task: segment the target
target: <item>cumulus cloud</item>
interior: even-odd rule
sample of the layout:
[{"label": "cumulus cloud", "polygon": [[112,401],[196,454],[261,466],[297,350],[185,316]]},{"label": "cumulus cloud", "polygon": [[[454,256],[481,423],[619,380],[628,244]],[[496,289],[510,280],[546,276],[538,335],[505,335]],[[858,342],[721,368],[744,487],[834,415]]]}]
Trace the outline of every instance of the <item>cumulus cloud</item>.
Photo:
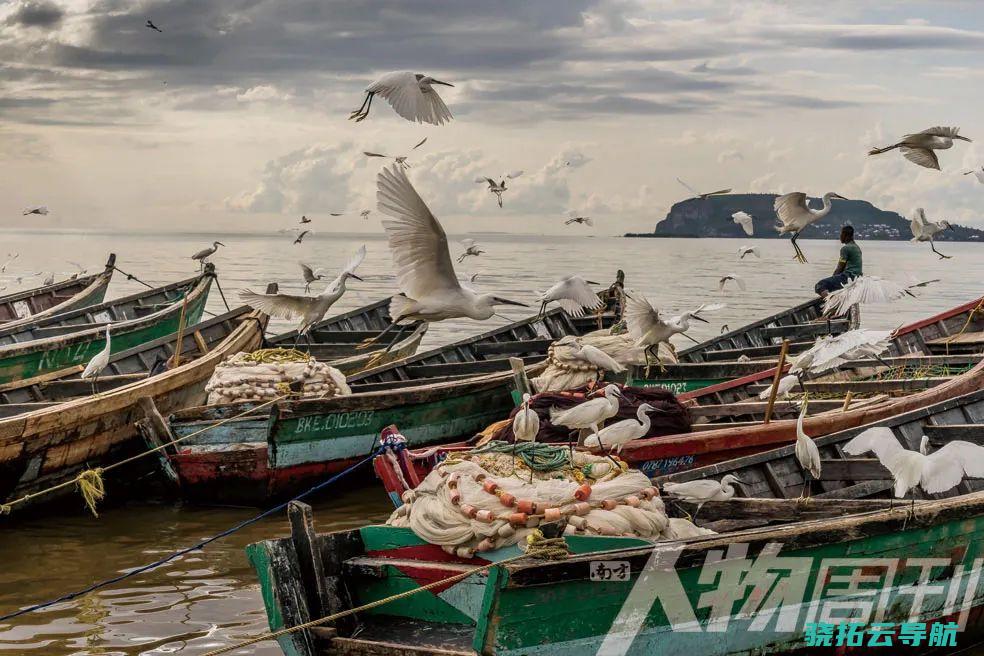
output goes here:
[{"label": "cumulus cloud", "polygon": [[742,153],[735,149],[729,149],[718,154],[717,160],[719,164],[722,164],[731,161],[741,161],[744,159]]},{"label": "cumulus cloud", "polygon": [[8,25],[16,25],[27,27],[48,28],[57,26],[61,21],[64,15],[64,10],[55,3],[44,0],[24,0],[15,6],[14,10],[8,16],[4,22]]}]

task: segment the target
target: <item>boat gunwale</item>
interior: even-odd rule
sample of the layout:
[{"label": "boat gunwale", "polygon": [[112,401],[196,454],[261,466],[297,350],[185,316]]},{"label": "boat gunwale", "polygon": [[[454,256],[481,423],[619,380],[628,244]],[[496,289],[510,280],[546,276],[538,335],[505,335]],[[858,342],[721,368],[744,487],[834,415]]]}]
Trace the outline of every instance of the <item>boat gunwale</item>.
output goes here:
[{"label": "boat gunwale", "polygon": [[[77,306],[79,302],[106,290],[111,282],[115,268],[115,255],[111,253],[103,271],[81,279],[70,279],[66,282],[78,283],[83,280],[87,281],[81,289],[70,297],[55,305],[25,317],[0,322],[0,330],[5,331],[10,329],[32,324],[38,321],[73,312],[77,309],[83,309],[94,306],[87,305],[75,307],[75,309],[64,311],[60,309],[69,306]],[[0,304],[15,303],[24,299],[0,300]],[[29,298],[39,294],[32,294]]]},{"label": "boat gunwale", "polygon": [[92,281],[105,273],[104,271],[74,278],[67,278],[49,285],[45,285],[25,290],[21,290],[4,296],[0,296],[0,304],[7,304],[19,301],[45,293],[57,291],[66,287],[71,287],[82,283],[83,288],[87,287]]}]

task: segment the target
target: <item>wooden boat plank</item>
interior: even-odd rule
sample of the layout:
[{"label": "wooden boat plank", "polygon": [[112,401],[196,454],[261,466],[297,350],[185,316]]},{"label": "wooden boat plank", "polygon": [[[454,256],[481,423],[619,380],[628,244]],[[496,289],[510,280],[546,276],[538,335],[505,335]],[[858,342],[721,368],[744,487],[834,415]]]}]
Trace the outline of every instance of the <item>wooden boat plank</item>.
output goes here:
[{"label": "wooden boat plank", "polygon": [[[736,360],[743,355],[753,358],[760,357],[773,357],[778,355],[781,348],[781,344],[746,347],[731,349],[725,349],[710,351],[704,354],[705,361],[731,361]],[[814,341],[805,341],[801,342],[791,342],[787,352],[791,354],[799,353],[808,349],[813,346]]]},{"label": "wooden boat plank", "polygon": [[532,352],[546,352],[546,349],[554,342],[553,338],[548,339],[539,339],[517,340],[488,343],[480,343],[475,345],[475,352],[480,355],[493,355],[518,354]]},{"label": "wooden boat plank", "polygon": [[40,287],[23,291],[0,297],[0,326],[9,327],[29,323],[35,320],[103,302],[108,287],[115,269],[116,254],[110,254],[103,271],[89,276],[77,277]]},{"label": "wooden boat plank", "polygon": [[834,320],[836,321],[798,324],[761,328],[762,335],[767,338],[787,338],[791,339],[818,336],[831,334],[835,335],[849,330],[849,324],[848,320]]},{"label": "wooden boat plank", "polygon": [[931,388],[952,380],[952,377],[928,377],[924,378],[893,379],[848,381],[811,381],[804,384],[807,392],[816,393],[834,393],[843,395],[850,391],[857,393],[892,392],[923,390]]},{"label": "wooden boat plank", "polygon": [[[885,499],[839,499],[812,497],[808,503],[790,503],[784,499],[758,499],[736,498],[725,501],[710,501],[703,504],[700,510],[699,518],[708,520],[725,519],[764,519],[770,521],[798,521],[836,518],[846,514],[876,511],[890,508],[900,503]],[[696,510],[696,504],[680,502],[691,511]],[[919,504],[926,503],[920,500]]]}]

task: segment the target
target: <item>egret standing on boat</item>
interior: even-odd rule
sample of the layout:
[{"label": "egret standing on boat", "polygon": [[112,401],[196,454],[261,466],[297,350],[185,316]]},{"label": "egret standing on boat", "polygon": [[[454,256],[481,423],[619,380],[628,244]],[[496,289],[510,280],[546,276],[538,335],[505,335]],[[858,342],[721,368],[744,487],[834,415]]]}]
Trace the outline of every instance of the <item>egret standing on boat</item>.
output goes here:
[{"label": "egret standing on boat", "polygon": [[944,219],[937,222],[928,221],[923,208],[916,208],[909,225],[913,235],[912,242],[923,242],[928,241],[931,245],[931,250],[941,259],[950,259],[952,256],[945,255],[936,250],[934,240],[935,235],[946,229],[953,230],[952,225]]},{"label": "egret standing on boat", "polygon": [[587,309],[594,310],[602,307],[603,303],[597,294],[588,285],[600,283],[588,281],[577,275],[566,275],[547,290],[539,294],[537,299],[541,304],[539,315],[542,316],[550,302],[557,302],[566,313],[572,317],[582,317]]},{"label": "egret standing on boat", "polygon": [[791,241],[795,252],[794,259],[802,263],[807,263],[805,256],[796,242],[802,230],[813,223],[822,219],[831,211],[833,199],[848,200],[832,191],[823,195],[823,205],[821,209],[815,210],[809,208],[806,194],[802,192],[793,192],[776,197],[774,204],[774,209],[781,225],[777,226],[780,235],[788,233],[793,233]]},{"label": "egret standing on boat", "polygon": [[843,245],[840,250],[840,257],[834,271],[831,276],[819,280],[815,285],[815,292],[824,299],[829,294],[842,288],[853,280],[863,275],[862,252],[854,239],[854,228],[849,225],[843,225],[839,239]]},{"label": "egret standing on boat", "polygon": [[400,116],[411,122],[427,123],[435,125],[442,125],[452,119],[452,114],[437,92],[433,89],[433,85],[455,86],[419,73],[402,71],[387,73],[366,88],[366,97],[361,107],[350,115],[349,119],[359,122],[368,117],[373,97],[378,94],[385,99]]},{"label": "egret standing on boat", "polygon": [[359,281],[364,280],[353,272],[366,258],[366,248],[364,244],[350,260],[335,279],[330,283],[320,295],[312,297],[287,294],[260,294],[247,289],[240,292],[240,298],[249,306],[264,312],[272,317],[290,318],[294,316],[300,316],[301,320],[297,328],[297,337],[295,345],[302,335],[307,337],[310,330],[345,293],[347,278],[353,278]]},{"label": "egret standing on boat", "polygon": [[108,323],[105,328],[105,347],[91,359],[84,369],[81,375],[81,379],[86,380],[92,379],[92,391],[93,395],[97,394],[97,386],[98,377],[107,366],[109,362],[111,351],[111,345],[110,326]]},{"label": "egret standing on boat", "polygon": [[594,398],[566,410],[558,410],[552,407],[550,409],[550,420],[553,425],[563,426],[572,430],[582,430],[589,429],[596,435],[604,421],[616,415],[619,409],[619,399],[621,393],[618,387],[612,383],[603,388],[603,396]]},{"label": "egret standing on boat", "polygon": [[694,521],[704,503],[711,501],[725,501],[734,497],[736,492],[734,485],[736,483],[745,484],[733,474],[727,474],[719,481],[711,479],[702,479],[678,483],[668,482],[663,485],[662,491],[666,494],[681,500],[697,504],[697,509],[690,521]]},{"label": "egret standing on boat", "polygon": [[810,487],[813,480],[820,480],[821,470],[821,460],[819,450],[815,442],[804,432],[803,425],[807,412],[808,400],[804,398],[796,426],[796,441],[794,451],[796,458],[804,472],[804,486],[801,495],[801,499],[809,498],[811,491]]},{"label": "egret standing on boat", "polygon": [[203,270],[205,262],[208,258],[216,252],[219,246],[224,246],[223,242],[214,241],[212,247],[203,249],[191,256],[191,259],[199,261],[201,270]]},{"label": "egret standing on boat", "polygon": [[657,409],[648,403],[642,403],[637,410],[637,418],[630,418],[616,422],[602,429],[595,434],[585,439],[584,446],[591,448],[603,448],[609,451],[613,448],[620,453],[624,444],[630,441],[643,438],[649,432],[651,425],[651,420],[649,413]]},{"label": "egret standing on boat", "polygon": [[522,405],[513,419],[512,426],[513,433],[516,441],[521,442],[530,442],[535,440],[540,428],[540,420],[538,414],[529,407],[531,396],[529,393],[524,393]]},{"label": "egret standing on boat", "polygon": [[942,150],[952,148],[954,140],[972,141],[971,139],[958,135],[959,127],[936,126],[917,133],[905,135],[901,141],[890,146],[870,150],[868,155],[882,154],[898,147],[903,156],[910,161],[925,168],[940,170],[939,160],[934,150]]},{"label": "egret standing on boat", "polygon": [[748,236],[752,236],[754,232],[754,228],[753,217],[743,211],[739,211],[732,214],[733,222],[739,225]]}]

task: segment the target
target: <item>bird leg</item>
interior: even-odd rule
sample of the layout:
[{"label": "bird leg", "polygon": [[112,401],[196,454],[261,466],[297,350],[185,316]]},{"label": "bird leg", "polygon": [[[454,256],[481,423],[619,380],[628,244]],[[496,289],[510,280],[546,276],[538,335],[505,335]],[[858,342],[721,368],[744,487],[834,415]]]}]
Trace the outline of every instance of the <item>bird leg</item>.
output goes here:
[{"label": "bird leg", "polygon": [[355,119],[357,123],[368,116],[369,108],[374,92],[367,92],[366,97],[358,110],[351,112],[349,119],[351,120]]},{"label": "bird leg", "polygon": [[690,516],[690,521],[695,524],[696,524],[696,519],[703,505],[703,503],[699,503],[695,512],[691,518]]},{"label": "bird leg", "polygon": [[363,350],[380,341],[382,337],[398,327],[397,323],[394,321],[385,329],[375,337],[369,338],[356,345],[356,350]]},{"label": "bird leg", "polygon": [[792,236],[791,241],[795,252],[793,260],[794,259],[801,263],[806,263],[808,262],[800,247],[798,246],[797,241],[799,235],[799,231]]},{"label": "bird leg", "polygon": [[393,348],[399,342],[406,330],[413,327],[417,325],[417,322],[414,323],[405,325],[406,326],[400,326],[395,336],[387,346],[385,349],[385,352],[389,353]]},{"label": "bird leg", "polygon": [[950,259],[953,257],[951,256],[945,255],[941,253],[935,249],[935,245],[933,241],[930,241],[932,251],[939,256],[939,259]]},{"label": "bird leg", "polygon": [[812,480],[812,476],[809,471],[804,471],[804,484],[799,498],[797,502],[799,504],[804,504],[809,503],[812,492],[811,488]]},{"label": "bird leg", "polygon": [[548,303],[547,301],[542,301],[541,304],[537,319],[542,319],[545,313],[546,307]]}]

